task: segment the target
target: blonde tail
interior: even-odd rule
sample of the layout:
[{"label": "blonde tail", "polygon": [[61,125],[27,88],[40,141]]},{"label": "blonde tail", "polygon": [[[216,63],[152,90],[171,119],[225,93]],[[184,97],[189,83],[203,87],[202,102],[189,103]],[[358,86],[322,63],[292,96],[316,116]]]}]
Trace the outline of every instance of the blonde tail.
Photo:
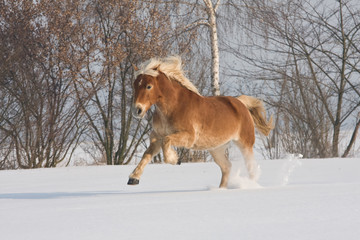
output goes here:
[{"label": "blonde tail", "polygon": [[241,101],[248,109],[250,112],[255,124],[255,126],[259,132],[266,136],[268,136],[270,132],[274,127],[273,124],[273,120],[272,115],[268,121],[266,119],[266,112],[262,101],[256,98],[244,95],[240,96],[236,98]]}]

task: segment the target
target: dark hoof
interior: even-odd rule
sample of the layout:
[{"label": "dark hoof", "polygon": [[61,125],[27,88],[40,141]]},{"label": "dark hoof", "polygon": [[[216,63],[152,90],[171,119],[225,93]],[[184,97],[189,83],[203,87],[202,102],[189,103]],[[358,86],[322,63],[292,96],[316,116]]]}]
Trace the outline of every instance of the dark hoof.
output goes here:
[{"label": "dark hoof", "polygon": [[130,177],[127,184],[130,185],[138,185],[139,183],[139,179],[131,178]]},{"label": "dark hoof", "polygon": [[177,165],[181,165],[181,160],[178,160]]}]

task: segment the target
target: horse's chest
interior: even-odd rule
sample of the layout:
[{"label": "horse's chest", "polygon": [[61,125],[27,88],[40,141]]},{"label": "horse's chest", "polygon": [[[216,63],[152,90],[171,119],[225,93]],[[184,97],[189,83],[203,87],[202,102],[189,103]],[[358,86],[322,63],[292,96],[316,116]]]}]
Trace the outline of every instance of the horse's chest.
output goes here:
[{"label": "horse's chest", "polygon": [[173,125],[168,119],[158,114],[154,114],[153,119],[153,128],[156,133],[161,136],[166,136],[171,134],[175,132]]}]

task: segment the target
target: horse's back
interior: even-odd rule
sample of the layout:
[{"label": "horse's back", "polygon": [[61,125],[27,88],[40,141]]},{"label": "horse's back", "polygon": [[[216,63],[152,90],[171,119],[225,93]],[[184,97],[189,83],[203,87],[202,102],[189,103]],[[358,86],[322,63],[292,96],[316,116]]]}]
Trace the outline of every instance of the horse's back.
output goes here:
[{"label": "horse's back", "polygon": [[205,106],[206,104],[206,111],[210,112],[209,113],[208,115],[212,115],[215,119],[219,120],[220,119],[224,119],[228,122],[230,122],[234,121],[234,122],[251,120],[251,116],[248,110],[244,104],[236,98],[228,96],[217,96],[215,97],[208,97],[204,98]]},{"label": "horse's back", "polygon": [[[220,96],[214,97],[204,97],[196,109],[196,119],[194,119],[193,123],[198,135],[198,145],[226,144],[228,142],[233,140],[246,142],[245,145],[252,145],[255,140],[254,129],[254,124],[250,113],[243,103],[234,97]],[[212,143],[201,144],[203,141]],[[244,135],[246,140],[241,139]]]}]

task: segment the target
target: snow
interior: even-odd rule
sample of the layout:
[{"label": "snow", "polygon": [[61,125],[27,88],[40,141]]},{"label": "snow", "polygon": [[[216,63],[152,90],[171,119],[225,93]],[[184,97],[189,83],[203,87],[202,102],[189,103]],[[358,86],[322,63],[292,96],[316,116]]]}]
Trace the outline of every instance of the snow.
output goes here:
[{"label": "snow", "polygon": [[165,165],[148,165],[138,186],[126,186],[128,176],[135,166],[99,166],[7,171],[0,171],[0,238],[5,240],[92,239],[219,239],[274,239],[278,240],[311,239],[342,239],[353,240],[360,238],[360,158],[346,159],[300,159],[293,157],[281,160],[259,160],[262,174],[257,184],[248,180],[243,170],[240,176],[236,175],[241,164],[235,161],[231,189],[225,190],[216,188],[220,180],[220,169],[213,163],[203,163],[183,164],[179,166]]}]

